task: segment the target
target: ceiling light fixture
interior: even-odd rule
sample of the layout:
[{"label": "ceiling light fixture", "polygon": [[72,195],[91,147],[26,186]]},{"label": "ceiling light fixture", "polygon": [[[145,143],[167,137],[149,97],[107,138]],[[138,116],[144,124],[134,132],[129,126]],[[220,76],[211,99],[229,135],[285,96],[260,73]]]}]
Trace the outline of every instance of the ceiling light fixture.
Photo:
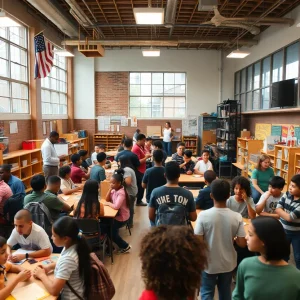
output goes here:
[{"label": "ceiling light fixture", "polygon": [[159,57],[160,55],[160,49],[153,49],[152,48],[148,49],[142,50],[143,56],[146,57]]},{"label": "ceiling light fixture", "polygon": [[227,54],[227,58],[237,58],[241,59],[246,57],[251,54],[250,53],[250,52],[245,51],[241,51],[239,49],[232,51],[228,56]]},{"label": "ceiling light fixture", "polygon": [[0,27],[19,27],[22,25],[20,24],[15,21],[2,9],[0,11]]},{"label": "ceiling light fixture", "polygon": [[134,17],[135,17],[136,24],[147,24],[147,25],[151,24],[155,25],[160,24],[164,24],[164,9],[162,8],[157,8],[150,7],[146,8],[133,8]]},{"label": "ceiling light fixture", "polygon": [[74,57],[74,54],[65,49],[57,49],[59,50],[54,50],[54,53],[58,55],[58,56],[67,57]]}]

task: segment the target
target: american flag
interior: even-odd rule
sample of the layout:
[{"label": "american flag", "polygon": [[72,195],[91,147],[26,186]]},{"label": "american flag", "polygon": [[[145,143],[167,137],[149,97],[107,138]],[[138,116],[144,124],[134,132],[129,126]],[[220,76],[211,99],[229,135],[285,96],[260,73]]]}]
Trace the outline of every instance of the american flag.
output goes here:
[{"label": "american flag", "polygon": [[35,51],[35,74],[34,78],[45,78],[50,72],[52,68],[53,64],[54,50],[54,46],[47,39],[46,41],[42,32],[34,37]]}]

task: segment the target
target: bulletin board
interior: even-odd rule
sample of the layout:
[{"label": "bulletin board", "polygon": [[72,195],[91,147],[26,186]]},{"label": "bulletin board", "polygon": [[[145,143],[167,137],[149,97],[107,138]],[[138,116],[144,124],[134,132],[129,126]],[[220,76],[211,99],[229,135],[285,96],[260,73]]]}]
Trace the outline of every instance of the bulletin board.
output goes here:
[{"label": "bulletin board", "polygon": [[161,126],[147,126],[146,131],[147,136],[158,136],[160,137],[162,133],[162,129]]},{"label": "bulletin board", "polygon": [[257,123],[255,127],[255,138],[261,140],[265,140],[266,137],[271,135],[272,124],[263,124]]}]

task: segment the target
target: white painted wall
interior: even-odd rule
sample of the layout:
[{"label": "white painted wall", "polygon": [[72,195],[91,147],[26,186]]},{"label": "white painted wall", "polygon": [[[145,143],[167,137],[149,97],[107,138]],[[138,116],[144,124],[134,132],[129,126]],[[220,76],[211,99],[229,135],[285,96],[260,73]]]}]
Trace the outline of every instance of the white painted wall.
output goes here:
[{"label": "white painted wall", "polygon": [[[138,49],[128,49],[124,50],[107,50],[104,58],[95,58],[95,72],[141,71],[156,71],[187,72],[187,115],[195,115],[204,112],[214,112],[220,97],[220,79],[219,74],[220,52],[216,51],[174,50],[161,50],[161,56],[154,58],[147,58],[142,56],[142,51]],[[91,115],[87,111],[86,106],[94,107],[94,89],[90,86],[95,83],[90,77],[92,66],[87,61],[91,59],[84,58],[81,54],[76,53],[75,62],[75,118],[87,118]]]},{"label": "white painted wall", "polygon": [[300,5],[298,7],[284,17],[294,18],[295,23],[292,27],[273,26],[262,33],[259,37],[259,44],[248,49],[251,53],[249,56],[243,59],[229,59],[225,57],[229,53],[224,53],[223,73],[222,78],[222,98],[225,99],[229,98],[233,100],[234,94],[234,73],[239,70],[276,51],[300,38],[300,28],[295,27],[300,21]]},{"label": "white painted wall", "polygon": [[75,119],[95,119],[95,77],[94,58],[87,58],[76,50],[74,52],[75,56],[74,59],[74,115]]}]

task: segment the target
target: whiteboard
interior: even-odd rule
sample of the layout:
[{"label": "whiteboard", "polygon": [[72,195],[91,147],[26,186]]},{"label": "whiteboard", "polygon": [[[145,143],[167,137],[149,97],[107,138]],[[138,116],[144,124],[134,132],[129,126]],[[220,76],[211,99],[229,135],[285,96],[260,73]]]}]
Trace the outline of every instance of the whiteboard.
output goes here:
[{"label": "whiteboard", "polygon": [[54,144],[54,147],[57,154],[57,156],[61,156],[63,155],[68,156],[68,144]]}]

